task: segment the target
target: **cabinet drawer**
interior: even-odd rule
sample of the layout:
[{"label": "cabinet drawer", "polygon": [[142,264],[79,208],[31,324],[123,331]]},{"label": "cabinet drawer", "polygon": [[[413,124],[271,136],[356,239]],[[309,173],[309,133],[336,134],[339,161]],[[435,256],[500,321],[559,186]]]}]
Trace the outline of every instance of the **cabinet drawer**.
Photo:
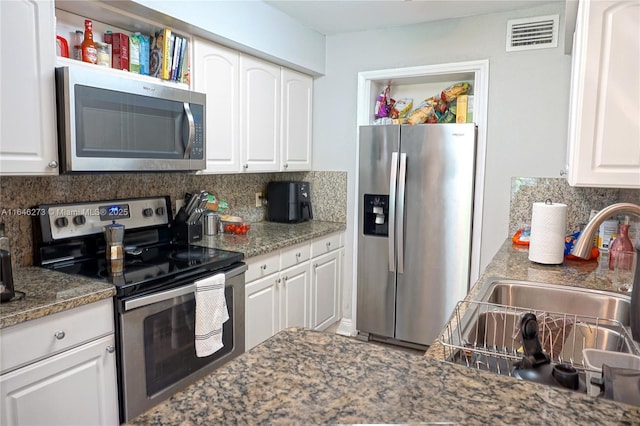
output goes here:
[{"label": "cabinet drawer", "polygon": [[310,247],[309,243],[303,243],[288,248],[282,249],[280,253],[280,270],[282,270],[301,263],[307,261],[310,257]]},{"label": "cabinet drawer", "polygon": [[341,245],[341,234],[338,232],[327,236],[316,239],[312,242],[311,247],[311,256],[314,257],[338,249]]},{"label": "cabinet drawer", "polygon": [[0,347],[0,372],[4,373],[24,365],[60,352],[114,332],[113,299],[106,299],[101,301],[89,304],[9,327],[0,331],[0,339],[3,343]]},{"label": "cabinet drawer", "polygon": [[247,283],[274,273],[278,272],[279,268],[279,254],[277,253],[270,253],[253,258],[247,259],[246,264],[247,262],[248,269],[245,274],[245,282]]}]

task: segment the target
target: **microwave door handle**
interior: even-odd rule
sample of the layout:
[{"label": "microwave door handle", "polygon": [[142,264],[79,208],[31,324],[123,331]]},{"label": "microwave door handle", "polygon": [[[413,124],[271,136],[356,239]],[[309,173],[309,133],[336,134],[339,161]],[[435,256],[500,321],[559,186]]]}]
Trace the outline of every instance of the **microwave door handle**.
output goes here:
[{"label": "microwave door handle", "polygon": [[190,109],[189,103],[185,101],[184,106],[184,110],[188,121],[189,129],[187,144],[185,148],[184,158],[187,159],[189,158],[193,146],[193,142],[195,137],[195,124],[193,116]]}]

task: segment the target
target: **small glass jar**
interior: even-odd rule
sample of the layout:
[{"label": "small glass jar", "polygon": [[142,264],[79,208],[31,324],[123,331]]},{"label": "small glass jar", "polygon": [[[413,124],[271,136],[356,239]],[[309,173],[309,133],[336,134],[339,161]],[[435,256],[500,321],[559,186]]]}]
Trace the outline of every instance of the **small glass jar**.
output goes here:
[{"label": "small glass jar", "polygon": [[74,33],[72,42],[73,46],[73,59],[79,60],[82,61],[82,42],[84,38],[84,34],[82,30],[78,30]]},{"label": "small glass jar", "polygon": [[97,64],[102,66],[111,67],[111,59],[109,51],[109,44],[100,42],[95,42],[97,50]]}]

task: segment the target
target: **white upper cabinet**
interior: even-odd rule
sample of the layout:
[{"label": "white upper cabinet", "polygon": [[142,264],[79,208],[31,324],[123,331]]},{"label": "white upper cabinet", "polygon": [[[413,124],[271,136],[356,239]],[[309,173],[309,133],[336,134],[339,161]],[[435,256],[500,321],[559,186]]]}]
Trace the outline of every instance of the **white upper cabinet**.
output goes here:
[{"label": "white upper cabinet", "polygon": [[207,164],[205,172],[210,173],[240,172],[239,99],[239,56],[237,52],[200,39],[194,39],[194,58],[193,87],[195,91],[205,93],[207,98],[206,105],[206,154]]},{"label": "white upper cabinet", "polygon": [[282,124],[281,147],[281,171],[304,171],[311,170],[312,136],[312,93],[313,77],[283,68],[282,73]]},{"label": "white upper cabinet", "polygon": [[56,135],[55,92],[54,72],[55,62],[55,38],[54,1],[26,0],[0,1],[0,45],[4,58],[0,63],[0,175],[39,175],[58,174],[57,139]]},{"label": "white upper cabinet", "polygon": [[242,167],[245,172],[274,172],[280,170],[280,113],[281,91],[281,72],[279,66],[249,56],[241,55],[240,60],[240,108],[242,120],[240,127]]},{"label": "white upper cabinet", "polygon": [[640,54],[640,1],[586,1],[582,0],[579,4],[574,41],[568,139],[567,171],[569,184],[575,186],[640,188]]}]

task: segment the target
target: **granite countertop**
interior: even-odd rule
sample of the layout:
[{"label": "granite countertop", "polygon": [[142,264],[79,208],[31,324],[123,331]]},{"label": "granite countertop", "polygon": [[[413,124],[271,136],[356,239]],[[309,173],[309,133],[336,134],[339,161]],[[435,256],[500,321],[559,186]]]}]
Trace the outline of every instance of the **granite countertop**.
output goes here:
[{"label": "granite countertop", "polygon": [[0,329],[63,311],[111,297],[116,293],[113,285],[82,277],[63,273],[39,267],[23,267],[13,270],[14,286],[15,290],[26,293],[24,299],[0,304]]},{"label": "granite countertop", "polygon": [[365,342],[347,337],[302,329],[287,329],[220,368],[210,375],[128,423],[132,425],[260,424],[418,423],[435,422],[459,424],[632,424],[640,422],[640,407],[634,407],[563,390],[508,378]]},{"label": "granite countertop", "polygon": [[[130,425],[186,425],[210,422],[222,424],[229,423],[269,424],[288,423],[414,423],[435,422],[473,424],[640,424],[640,408],[551,387],[473,369],[443,361],[440,347],[434,343],[425,357],[357,340],[353,338],[301,329],[288,329],[257,346],[171,398],[131,421]],[[468,295],[471,299],[496,277],[520,280],[538,281],[603,290],[613,291],[610,272],[593,261],[589,262],[568,260],[562,265],[549,266],[532,263],[528,259],[528,251],[513,245],[507,240]]]},{"label": "granite countertop", "polygon": [[268,222],[261,222],[251,223],[251,228],[247,235],[221,234],[213,236],[204,236],[202,241],[198,245],[228,250],[243,252],[247,258],[264,254],[329,234],[333,232],[343,231],[347,228],[345,223],[318,221],[314,220],[295,224],[291,224]]},{"label": "granite countertop", "polygon": [[528,259],[528,247],[514,245],[509,238],[507,239],[470,292],[471,298],[488,281],[496,277],[547,283],[601,290],[616,292],[611,279],[613,274],[609,269],[606,256],[598,260],[585,261],[565,259],[562,265],[544,265],[533,262]]}]

